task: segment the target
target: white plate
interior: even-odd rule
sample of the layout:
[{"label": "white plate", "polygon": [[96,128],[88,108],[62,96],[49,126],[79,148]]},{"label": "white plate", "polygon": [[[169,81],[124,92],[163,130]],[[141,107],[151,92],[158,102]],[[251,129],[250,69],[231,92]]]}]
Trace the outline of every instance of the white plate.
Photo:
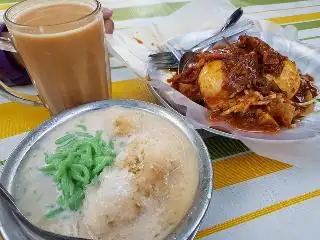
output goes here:
[{"label": "white plate", "polygon": [[[220,131],[209,126],[205,119],[206,111],[199,105],[194,103],[183,95],[166,84],[166,80],[169,76],[167,72],[155,69],[149,63],[148,71],[148,75],[151,80],[150,85],[152,90],[161,103],[179,113],[186,116],[187,120],[189,120],[196,129],[204,129],[210,133],[216,134],[227,137],[232,138],[263,141],[295,141],[313,138],[320,135],[320,108],[319,103],[315,103],[315,111],[311,114],[301,120],[294,129],[285,129],[275,134],[270,134],[254,133],[242,131],[238,131],[229,127],[230,132]],[[295,42],[269,32],[261,32],[256,29],[246,31],[246,35],[256,36],[268,43],[272,47],[283,55],[288,56],[291,60],[295,61],[302,73],[310,73],[315,79],[317,87],[320,85],[320,54],[316,49],[298,42]],[[209,30],[204,32],[197,32],[188,34],[188,35],[172,39],[168,41],[171,45],[186,48],[191,46],[211,35]],[[237,40],[240,33],[228,39],[232,41]]]}]

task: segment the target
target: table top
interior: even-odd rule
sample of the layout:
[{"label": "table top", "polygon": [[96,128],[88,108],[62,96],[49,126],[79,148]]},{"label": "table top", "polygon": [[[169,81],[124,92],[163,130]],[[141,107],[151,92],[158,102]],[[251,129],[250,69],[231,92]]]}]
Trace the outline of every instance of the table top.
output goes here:
[{"label": "table top", "polygon": [[[232,140],[217,136],[204,139],[211,155],[214,171],[214,190],[211,203],[196,238],[201,239],[229,240],[270,239],[316,239],[320,233],[319,222],[317,218],[320,214],[320,180],[319,176],[320,162],[304,166],[288,163],[285,158],[271,159],[260,156],[250,151],[248,147],[236,140]],[[243,7],[245,14],[254,19],[267,19],[283,26],[294,25],[298,30],[298,36],[301,41],[320,48],[320,0],[297,1],[289,0],[232,0],[233,4]],[[27,106],[12,102],[0,97],[0,165],[4,163],[10,153],[27,133],[49,117],[48,113],[45,108]],[[114,9],[115,28],[119,30],[135,25],[142,25],[149,21],[156,21],[174,12],[189,2],[185,0],[102,0],[102,5]],[[113,97],[135,99],[154,102],[155,100],[143,80],[139,79],[117,59],[111,58],[113,89]],[[12,4],[13,0],[0,0],[0,7],[2,11]],[[35,92],[31,86],[16,88],[27,92]],[[283,146],[275,146],[274,151],[276,153]],[[312,146],[317,146],[315,141]],[[300,161],[306,161],[302,157]],[[131,88],[130,92],[125,90]]]}]

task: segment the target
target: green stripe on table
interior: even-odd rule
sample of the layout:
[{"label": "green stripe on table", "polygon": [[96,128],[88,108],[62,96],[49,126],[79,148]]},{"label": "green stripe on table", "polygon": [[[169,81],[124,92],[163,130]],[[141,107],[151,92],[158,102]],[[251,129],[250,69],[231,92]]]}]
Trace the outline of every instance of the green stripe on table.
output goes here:
[{"label": "green stripe on table", "polygon": [[129,20],[139,18],[145,18],[156,17],[165,16],[169,15],[182,7],[189,2],[179,2],[177,3],[170,3],[156,4],[145,6],[134,7],[120,8],[114,9],[113,14],[113,19],[117,21],[122,20]]},{"label": "green stripe on table", "polygon": [[215,136],[204,140],[206,144],[210,154],[212,160],[223,158],[240,153],[249,151],[249,149],[241,142],[237,140],[230,139],[223,137],[217,136]]},{"label": "green stripe on table", "polygon": [[295,26],[298,30],[303,30],[316,28],[320,28],[320,20],[316,20],[314,21],[304,22],[292,24],[281,25],[284,26],[291,25]]},{"label": "green stripe on table", "polygon": [[232,3],[238,7],[254,6],[259,5],[273,4],[288,3],[298,2],[301,0],[231,0]]},{"label": "green stripe on table", "polygon": [[[308,40],[315,39],[319,39],[319,43],[320,41],[320,36],[316,36],[312,37],[309,37],[301,39],[299,40]],[[320,34],[319,33],[319,35],[320,35]]]},{"label": "green stripe on table", "polygon": [[[120,8],[114,9],[114,13],[113,17],[116,21],[136,19],[139,18],[144,18],[157,17],[166,16],[171,14],[182,7],[190,1],[186,0],[185,2],[178,2],[164,3],[154,4],[136,7],[130,7]],[[255,6],[259,5],[272,4],[289,3],[298,2],[298,0],[231,0],[232,3],[238,7]]]},{"label": "green stripe on table", "polygon": [[19,1],[20,0],[0,0],[0,4],[11,3]]}]

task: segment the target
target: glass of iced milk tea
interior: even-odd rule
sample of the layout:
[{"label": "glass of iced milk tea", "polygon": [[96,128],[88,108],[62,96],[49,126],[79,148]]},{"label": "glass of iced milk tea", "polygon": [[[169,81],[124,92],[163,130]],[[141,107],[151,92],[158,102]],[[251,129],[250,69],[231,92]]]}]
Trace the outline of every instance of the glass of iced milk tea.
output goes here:
[{"label": "glass of iced milk tea", "polygon": [[104,43],[104,26],[102,10],[99,2],[95,0],[27,0],[10,7],[5,13],[4,20],[12,37],[14,47],[21,57],[34,85],[38,91],[40,100],[33,100],[20,95],[10,89],[0,82],[0,91],[15,100],[36,104],[44,104],[54,115],[67,109],[81,104],[111,98],[111,85],[108,53]]}]

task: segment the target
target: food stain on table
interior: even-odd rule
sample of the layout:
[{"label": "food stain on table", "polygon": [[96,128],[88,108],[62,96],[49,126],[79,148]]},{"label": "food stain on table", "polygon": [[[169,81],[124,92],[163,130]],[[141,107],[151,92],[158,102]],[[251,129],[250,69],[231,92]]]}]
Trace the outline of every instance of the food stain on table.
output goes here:
[{"label": "food stain on table", "polygon": [[143,44],[144,42],[140,39],[136,37],[133,37],[134,40],[139,44]]}]

